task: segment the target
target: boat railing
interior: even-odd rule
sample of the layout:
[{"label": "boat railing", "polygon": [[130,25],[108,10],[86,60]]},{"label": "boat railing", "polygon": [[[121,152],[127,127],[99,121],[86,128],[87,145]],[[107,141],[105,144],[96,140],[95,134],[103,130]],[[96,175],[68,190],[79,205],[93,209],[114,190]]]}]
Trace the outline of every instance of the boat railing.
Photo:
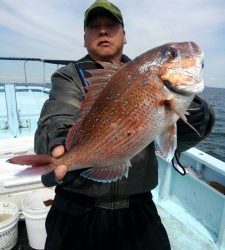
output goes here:
[{"label": "boat railing", "polygon": [[[34,130],[35,130],[37,125],[37,121],[39,117],[41,108],[44,102],[47,98],[50,90],[50,88],[41,86],[40,84],[31,84],[33,85],[10,83],[1,83],[0,86],[1,109],[0,118],[0,137],[17,137],[21,135],[27,134],[33,134]],[[38,100],[34,101],[36,97]]]},{"label": "boat railing", "polygon": [[[0,83],[0,103],[1,107],[0,118],[0,138],[17,137],[22,135],[26,135],[33,134],[37,126],[37,121],[39,117],[40,112],[44,102],[47,98],[51,87],[51,82],[46,81],[46,77],[45,64],[54,64],[58,67],[75,61],[67,60],[58,60],[50,59],[34,58],[12,57],[0,57],[0,61],[21,61],[24,65],[24,82],[4,82]],[[27,62],[39,62],[43,64],[42,77],[42,82],[38,83],[37,82],[33,82],[28,78],[27,69]]]}]

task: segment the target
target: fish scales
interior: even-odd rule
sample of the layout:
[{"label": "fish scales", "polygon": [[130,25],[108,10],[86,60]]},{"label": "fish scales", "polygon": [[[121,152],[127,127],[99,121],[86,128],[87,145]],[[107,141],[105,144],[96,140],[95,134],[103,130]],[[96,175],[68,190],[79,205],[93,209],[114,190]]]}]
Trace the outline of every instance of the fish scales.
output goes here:
[{"label": "fish scales", "polygon": [[[154,109],[158,108],[157,98],[159,99],[157,93],[163,93],[163,84],[161,83],[161,91],[159,91],[159,86],[152,81],[142,87],[139,83],[145,76],[139,77],[135,76],[138,72],[138,67],[134,72],[134,68],[132,64],[133,71],[132,75],[119,75],[120,81],[113,81],[114,78],[106,87],[91,111],[93,117],[98,116],[100,121],[92,127],[93,122],[92,119],[86,119],[82,125],[82,132],[79,136],[79,130],[77,138],[79,147],[83,144],[79,143],[79,139],[86,135],[86,129],[91,134],[95,135],[97,130],[101,131],[101,137],[97,136],[98,141],[95,140],[95,136],[89,142],[89,148],[82,153],[78,154],[93,164],[101,161],[99,154],[104,155],[105,162],[101,163],[104,165],[111,164],[114,162],[122,161],[124,157],[131,158],[135,154],[138,146],[138,151],[141,150],[146,143],[143,146],[143,142],[155,124],[154,118],[156,113]],[[109,119],[109,112],[108,112],[111,108],[114,110],[114,114],[110,118],[111,118],[110,122],[105,123],[105,120]],[[126,105],[126,115],[122,114],[121,110],[124,110],[124,102]],[[130,137],[127,132],[130,129],[136,132],[131,135]],[[126,84],[128,82],[127,78],[132,78],[132,83]],[[116,134],[118,139],[114,141],[114,135]],[[139,108],[134,108],[137,103],[139,104]],[[73,160],[73,162],[79,162],[79,159]],[[84,155],[88,154],[88,160]],[[111,88],[111,91],[110,91],[106,88]],[[71,158],[75,155],[73,152]],[[106,98],[110,95],[110,99]],[[86,165],[83,161],[82,164]],[[112,81],[113,85],[110,84]],[[98,149],[96,153],[96,148]]]},{"label": "fish scales", "polygon": [[[142,101],[146,99],[146,93],[149,93],[147,89],[143,91],[143,89],[138,90],[139,85],[135,89],[133,85],[129,85],[132,89],[132,93],[123,91],[119,98],[117,93],[121,93],[120,88],[118,88],[122,85],[118,81],[118,85],[115,84],[114,98],[111,98],[111,103],[104,103],[102,100],[106,100],[101,96],[102,106],[105,107],[107,104],[108,110],[112,106],[116,111],[109,122],[106,123],[103,121],[109,119],[107,110],[103,108],[101,113],[100,108],[96,109],[96,112],[100,113],[101,117],[98,124],[94,127],[92,127],[92,121],[88,119],[88,122],[84,124],[82,132],[84,134],[86,134],[85,129],[93,128],[91,133],[95,134],[95,131],[99,129],[101,132],[101,137],[98,144],[94,139],[88,143],[93,143],[92,149],[87,153],[90,154],[94,150],[94,157],[93,161],[95,162],[99,160],[98,154],[96,154],[95,149],[96,145],[98,148],[98,152],[105,155],[105,159],[112,159],[116,157],[124,157],[124,155],[133,156],[132,152],[128,152],[128,148],[132,149],[135,147],[130,147],[129,144],[130,142],[133,146],[138,144],[137,139],[133,133],[131,139],[127,132],[130,128],[136,133],[141,134],[143,130],[143,136],[139,137],[140,141],[145,138],[146,132],[147,132],[146,128],[150,124],[143,122],[143,113],[146,120],[150,120],[149,115],[148,109],[150,104],[146,106],[146,101]],[[123,109],[123,100],[126,100],[127,104],[126,110],[127,115],[123,115],[120,110]],[[142,108],[135,109],[135,102],[136,98],[140,107],[143,102]],[[114,140],[114,135],[117,134],[118,140]],[[147,124],[144,126],[140,126],[140,124]],[[140,111],[141,115],[139,117],[138,115]],[[123,80],[122,83],[127,80]],[[151,97],[150,100],[154,100]]]}]

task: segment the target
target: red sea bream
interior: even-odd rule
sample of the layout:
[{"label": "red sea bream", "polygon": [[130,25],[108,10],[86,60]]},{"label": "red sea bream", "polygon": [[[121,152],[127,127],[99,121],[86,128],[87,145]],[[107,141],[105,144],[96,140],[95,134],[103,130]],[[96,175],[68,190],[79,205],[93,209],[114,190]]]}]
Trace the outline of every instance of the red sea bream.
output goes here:
[{"label": "red sea bream", "polygon": [[202,70],[203,54],[200,48],[194,42],[185,42],[181,43],[171,43],[163,45],[148,51],[126,64],[122,65],[100,62],[105,69],[90,70],[92,77],[88,78],[90,85],[84,101],[81,106],[80,117],[68,133],[66,145],[67,150],[65,154],[57,159],[47,155],[27,156],[20,156],[9,159],[10,163],[32,165],[34,169],[39,166],[40,173],[45,173],[54,169],[59,165],[66,165],[68,170],[83,169],[82,176],[99,182],[110,182],[127,176],[131,166],[130,159],[153,141],[157,141],[166,159],[171,160],[176,148],[176,121],[180,118],[186,122],[186,111],[195,95],[203,90]]}]

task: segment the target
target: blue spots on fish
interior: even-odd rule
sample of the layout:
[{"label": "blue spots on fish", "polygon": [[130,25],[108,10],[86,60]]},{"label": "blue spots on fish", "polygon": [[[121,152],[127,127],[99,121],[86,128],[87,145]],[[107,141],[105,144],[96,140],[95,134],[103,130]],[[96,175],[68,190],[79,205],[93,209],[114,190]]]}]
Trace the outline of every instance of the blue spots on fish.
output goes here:
[{"label": "blue spots on fish", "polygon": [[148,82],[148,79],[143,79],[145,80],[142,80],[141,84],[144,86],[148,84],[149,80]]},{"label": "blue spots on fish", "polygon": [[103,122],[103,124],[110,124],[110,119],[107,117],[106,117]]}]

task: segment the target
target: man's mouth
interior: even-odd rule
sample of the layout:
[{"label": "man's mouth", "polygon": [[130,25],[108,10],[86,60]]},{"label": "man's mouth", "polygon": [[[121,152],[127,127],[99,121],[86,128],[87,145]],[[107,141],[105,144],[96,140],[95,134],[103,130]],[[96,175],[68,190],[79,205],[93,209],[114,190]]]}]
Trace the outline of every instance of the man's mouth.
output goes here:
[{"label": "man's mouth", "polygon": [[106,47],[110,46],[110,42],[106,40],[102,40],[104,41],[100,41],[98,44],[98,46],[105,47]]}]

